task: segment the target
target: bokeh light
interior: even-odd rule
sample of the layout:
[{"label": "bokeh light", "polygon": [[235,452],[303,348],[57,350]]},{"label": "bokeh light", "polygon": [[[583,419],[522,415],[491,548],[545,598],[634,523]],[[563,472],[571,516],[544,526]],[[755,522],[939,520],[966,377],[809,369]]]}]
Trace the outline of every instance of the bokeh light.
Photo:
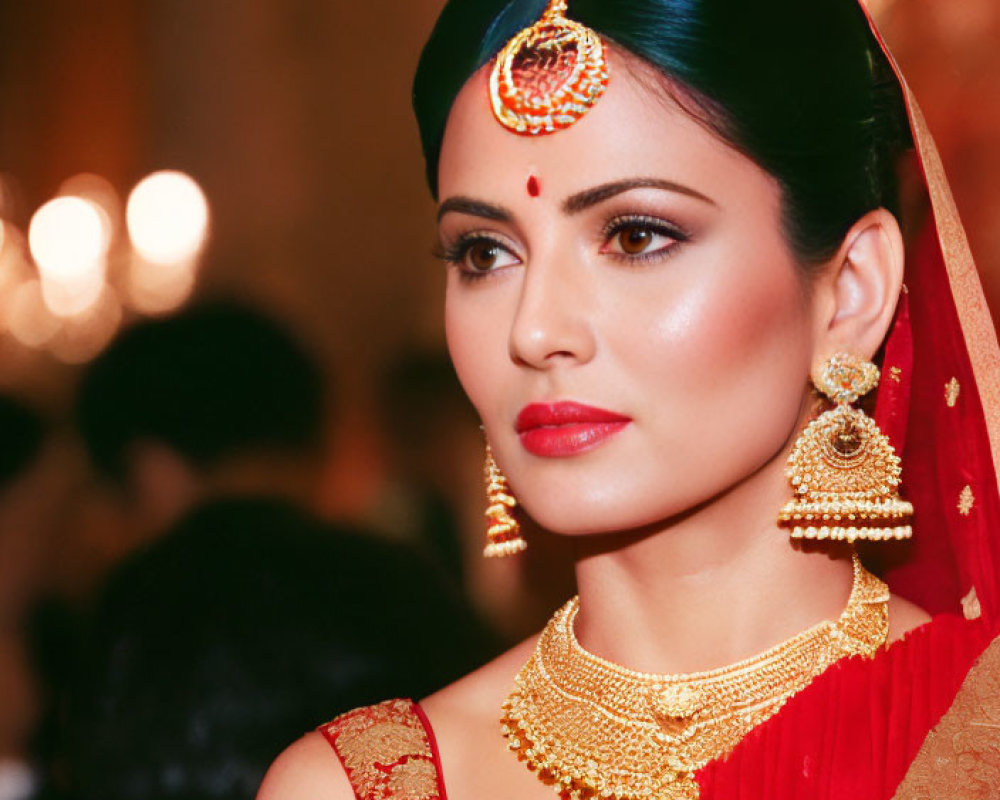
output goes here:
[{"label": "bokeh light", "polygon": [[29,263],[23,234],[10,222],[0,220],[0,329],[7,329],[7,310],[15,288],[34,274],[34,270]]},{"label": "bokeh light", "polygon": [[60,317],[71,317],[87,312],[100,296],[106,285],[102,271],[95,270],[67,278],[56,279],[43,274],[41,281],[42,296],[46,305],[53,314]]},{"label": "bokeh light", "polygon": [[126,221],[133,247],[145,260],[154,264],[176,264],[194,259],[202,248],[207,237],[209,216],[207,200],[199,185],[190,177],[180,172],[167,170],[154,173],[146,177],[133,190],[126,205]]},{"label": "bokeh light", "polygon": [[57,195],[62,196],[72,196],[82,198],[91,202],[101,211],[102,221],[105,226],[105,233],[108,243],[113,242],[115,233],[115,222],[121,219],[122,211],[121,200],[113,185],[107,179],[92,173],[80,173],[63,182],[59,188]]},{"label": "bokeh light", "polygon": [[111,226],[105,211],[92,200],[75,196],[62,196],[49,201],[34,214],[29,227],[29,247],[40,272],[42,297],[49,310],[57,316],[66,317],[81,313],[91,306],[100,295],[105,278],[106,258],[111,238]]},{"label": "bokeh light", "polygon": [[192,293],[196,282],[196,269],[193,260],[171,265],[151,263],[135,252],[130,260],[127,276],[128,303],[137,312],[148,315],[164,314],[175,310],[188,300]]},{"label": "bokeh light", "polygon": [[12,290],[6,309],[8,330],[23,345],[33,348],[43,347],[56,336],[62,326],[62,322],[50,312],[43,300],[40,281],[36,279],[31,279],[22,282]]},{"label": "bokeh light", "polygon": [[56,280],[73,279],[101,268],[110,243],[109,225],[104,218],[103,210],[91,200],[74,196],[61,196],[48,202],[36,211],[29,226],[29,244],[31,252],[42,274]]},{"label": "bokeh light", "polygon": [[123,317],[122,307],[116,292],[111,286],[104,284],[98,297],[85,312],[65,321],[62,327],[47,345],[52,354],[63,363],[74,364],[84,363],[95,357],[111,340],[121,324]]}]

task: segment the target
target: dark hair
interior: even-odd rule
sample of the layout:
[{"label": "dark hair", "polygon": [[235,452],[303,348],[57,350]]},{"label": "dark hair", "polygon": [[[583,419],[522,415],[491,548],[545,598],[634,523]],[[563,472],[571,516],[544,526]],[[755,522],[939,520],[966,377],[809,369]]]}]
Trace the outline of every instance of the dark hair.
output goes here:
[{"label": "dark hair", "polygon": [[[684,108],[777,179],[783,190],[783,212],[788,242],[803,262],[818,262],[832,255],[853,223],[870,210],[881,207],[897,211],[896,161],[911,142],[900,88],[856,0],[776,0],[764,4],[735,0],[571,0],[568,15],[601,33],[607,40],[652,64],[667,78],[667,89]],[[546,0],[449,0],[424,50],[414,82],[414,107],[420,128],[430,186],[435,195],[439,151],[448,113],[461,85],[517,31],[540,17]]]},{"label": "dark hair", "polygon": [[152,439],[170,446],[194,467],[211,467],[226,458],[249,451],[270,450],[305,453],[317,446],[324,413],[324,388],[321,373],[307,352],[277,323],[258,312],[237,305],[217,302],[187,309],[172,318],[144,321],[127,330],[86,370],[76,397],[76,421],[95,465],[114,478],[124,478],[126,449],[140,439]]}]

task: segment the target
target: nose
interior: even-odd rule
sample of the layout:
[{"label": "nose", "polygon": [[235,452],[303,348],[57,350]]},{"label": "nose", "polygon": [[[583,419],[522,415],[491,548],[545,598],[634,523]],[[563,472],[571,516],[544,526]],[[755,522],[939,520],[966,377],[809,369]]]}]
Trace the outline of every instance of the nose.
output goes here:
[{"label": "nose", "polygon": [[571,258],[535,258],[526,265],[517,308],[509,336],[509,354],[514,363],[540,369],[548,369],[560,364],[585,363],[592,359],[596,349],[592,299],[593,293],[586,267],[574,263]]}]

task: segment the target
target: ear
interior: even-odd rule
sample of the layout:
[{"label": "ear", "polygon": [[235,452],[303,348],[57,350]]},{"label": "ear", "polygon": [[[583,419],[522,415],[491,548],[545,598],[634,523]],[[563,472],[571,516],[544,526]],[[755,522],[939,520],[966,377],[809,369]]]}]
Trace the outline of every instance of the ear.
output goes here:
[{"label": "ear", "polygon": [[885,337],[891,323],[902,286],[905,259],[903,238],[896,218],[885,209],[876,209],[867,213],[852,226],[845,237],[840,249],[822,278],[819,294],[820,307],[819,325],[814,362],[819,365],[837,351],[869,359],[875,354]]}]

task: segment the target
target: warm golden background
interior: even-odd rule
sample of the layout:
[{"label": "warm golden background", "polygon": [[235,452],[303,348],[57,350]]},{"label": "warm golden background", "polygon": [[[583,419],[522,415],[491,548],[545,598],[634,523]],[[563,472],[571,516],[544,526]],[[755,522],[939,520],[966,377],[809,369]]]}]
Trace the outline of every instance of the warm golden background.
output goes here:
[{"label": "warm golden background", "polygon": [[[339,396],[319,506],[332,516],[370,517],[386,472],[389,446],[372,413],[376,376],[400,351],[441,347],[442,269],[431,256],[433,214],[409,103],[409,86],[418,53],[443,0],[93,0],[0,0],[0,211],[7,250],[27,230],[32,214],[76,175],[93,174],[106,180],[122,201],[141,177],[158,169],[184,170],[201,185],[211,208],[210,238],[199,262],[195,297],[237,297],[258,305],[282,320],[310,344],[336,382]],[[1000,310],[1000,4],[995,0],[872,0],[936,135],[994,310]],[[71,594],[85,591],[127,543],[88,491],[83,463],[69,445],[38,485],[46,511],[62,519],[44,562],[49,585]],[[24,309],[15,320],[11,299],[34,269],[28,261],[15,264],[0,251],[0,388],[45,409],[56,421],[65,417],[82,361],[100,346],[100,334],[84,348],[66,347],[65,334],[24,336]],[[136,315],[124,302],[123,325]],[[468,485],[479,480],[472,467]]]}]

